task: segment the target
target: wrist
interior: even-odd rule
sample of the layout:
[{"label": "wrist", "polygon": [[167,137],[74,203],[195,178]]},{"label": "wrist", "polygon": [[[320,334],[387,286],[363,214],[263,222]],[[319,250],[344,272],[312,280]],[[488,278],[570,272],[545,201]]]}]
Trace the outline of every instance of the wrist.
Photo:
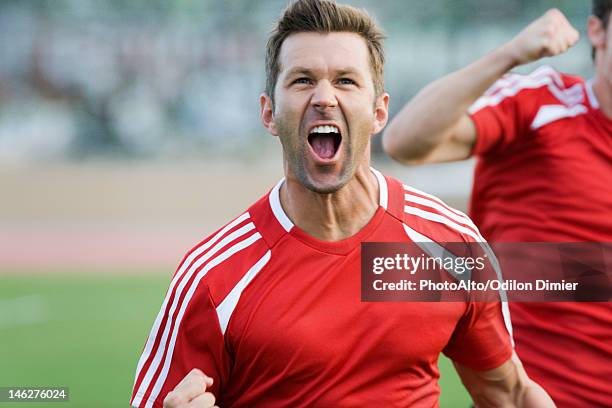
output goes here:
[{"label": "wrist", "polygon": [[495,60],[500,64],[504,72],[506,72],[522,64],[523,63],[519,57],[512,42],[509,42],[496,49],[493,53]]}]

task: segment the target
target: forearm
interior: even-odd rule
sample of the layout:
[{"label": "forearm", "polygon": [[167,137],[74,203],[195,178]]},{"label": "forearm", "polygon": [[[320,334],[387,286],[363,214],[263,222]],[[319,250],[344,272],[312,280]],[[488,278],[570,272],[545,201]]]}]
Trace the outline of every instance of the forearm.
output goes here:
[{"label": "forearm", "polygon": [[428,85],[415,96],[400,112],[394,119],[384,134],[383,139],[385,150],[397,160],[402,161],[417,160],[424,157],[438,145],[450,137],[460,120],[466,113],[469,107],[497,80],[516,65],[516,60],[513,56],[510,47],[506,44],[464,68],[454,72]]},{"label": "forearm", "polygon": [[554,408],[555,406],[554,402],[542,387],[533,381],[529,380],[529,384],[526,385],[518,399],[516,406],[520,408],[547,408],[549,407]]},{"label": "forearm", "polygon": [[501,387],[490,386],[487,391],[480,394],[472,395],[474,402],[476,408],[503,408],[507,407],[526,408],[554,408],[555,404],[543,388],[529,379],[529,383],[522,387],[515,387],[512,389],[508,389],[502,385]]},{"label": "forearm", "polygon": [[559,10],[552,9],[533,22],[506,44],[468,66],[432,83],[415,96],[392,121],[383,137],[383,147],[390,156],[401,162],[417,162],[457,160],[468,157],[477,135],[473,123],[466,114],[469,107],[500,77],[515,66],[531,62],[543,57],[557,55],[564,52],[578,41],[579,35]]},{"label": "forearm", "polygon": [[473,400],[476,408],[504,408],[508,407],[525,408],[554,408],[555,404],[543,388],[528,377],[518,356],[514,353],[511,359],[497,368],[487,371],[478,371],[456,364],[456,369]]}]

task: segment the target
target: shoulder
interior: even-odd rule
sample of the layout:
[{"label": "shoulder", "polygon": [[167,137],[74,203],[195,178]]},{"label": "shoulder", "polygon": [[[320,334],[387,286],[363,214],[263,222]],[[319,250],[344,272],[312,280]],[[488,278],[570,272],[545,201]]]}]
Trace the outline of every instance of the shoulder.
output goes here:
[{"label": "shoulder", "polygon": [[544,65],[526,75],[514,73],[506,74],[487,90],[469,109],[469,113],[474,113],[486,107],[496,106],[505,101],[520,99],[521,103],[550,104],[559,104],[570,106],[582,103],[584,99],[584,80],[578,76],[561,73],[549,66]]},{"label": "shoulder", "polygon": [[402,183],[403,193],[403,218],[404,228],[412,241],[459,242],[480,242],[484,241],[478,229],[466,214],[448,205],[437,197]]},{"label": "shoulder", "polygon": [[254,276],[266,265],[271,256],[271,249],[264,239],[254,219],[250,208],[204,239],[188,251],[177,269],[173,281],[183,285],[188,285],[191,291],[197,296],[209,297],[214,307],[218,307],[249,274]]}]

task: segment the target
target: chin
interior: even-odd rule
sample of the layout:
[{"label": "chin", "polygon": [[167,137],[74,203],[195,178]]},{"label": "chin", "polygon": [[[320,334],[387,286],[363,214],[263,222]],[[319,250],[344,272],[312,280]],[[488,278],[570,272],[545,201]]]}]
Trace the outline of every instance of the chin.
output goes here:
[{"label": "chin", "polygon": [[341,189],[344,185],[326,185],[313,184],[309,185],[306,185],[307,188],[312,191],[319,194],[331,194],[336,192]]},{"label": "chin", "polygon": [[305,177],[300,177],[300,181],[303,186],[312,191],[321,194],[328,194],[335,193],[347,184],[350,179],[344,175],[323,175],[318,177],[314,177],[310,175],[305,175]]}]

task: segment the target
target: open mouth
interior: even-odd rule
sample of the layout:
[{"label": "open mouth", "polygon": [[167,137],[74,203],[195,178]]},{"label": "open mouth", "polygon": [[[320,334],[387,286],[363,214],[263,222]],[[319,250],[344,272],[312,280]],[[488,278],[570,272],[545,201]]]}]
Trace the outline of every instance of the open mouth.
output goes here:
[{"label": "open mouth", "polygon": [[341,143],[342,139],[339,128],[333,125],[315,126],[310,132],[308,136],[308,142],[316,155],[321,159],[328,160],[335,156]]}]

